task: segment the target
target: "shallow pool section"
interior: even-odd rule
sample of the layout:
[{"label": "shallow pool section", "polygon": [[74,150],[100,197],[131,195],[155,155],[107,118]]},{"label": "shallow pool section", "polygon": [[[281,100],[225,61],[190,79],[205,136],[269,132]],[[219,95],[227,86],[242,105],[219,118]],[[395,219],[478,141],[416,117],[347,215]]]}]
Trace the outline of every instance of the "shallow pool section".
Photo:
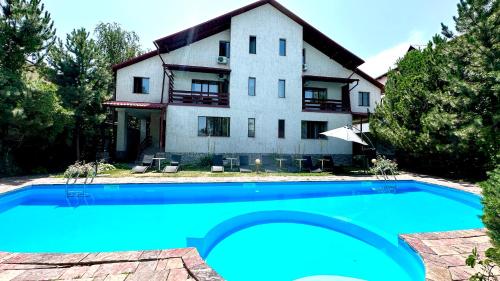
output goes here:
[{"label": "shallow pool section", "polygon": [[247,280],[312,280],[319,276],[330,280],[424,280],[424,269],[420,259],[397,235],[403,233],[457,230],[483,227],[479,217],[481,213],[480,198],[475,195],[439,186],[412,181],[385,182],[369,181],[345,182],[218,183],[202,184],[135,184],[71,186],[59,185],[39,185],[0,195],[0,251],[25,252],[83,252],[166,249],[190,246],[195,247],[214,269],[230,281]]}]

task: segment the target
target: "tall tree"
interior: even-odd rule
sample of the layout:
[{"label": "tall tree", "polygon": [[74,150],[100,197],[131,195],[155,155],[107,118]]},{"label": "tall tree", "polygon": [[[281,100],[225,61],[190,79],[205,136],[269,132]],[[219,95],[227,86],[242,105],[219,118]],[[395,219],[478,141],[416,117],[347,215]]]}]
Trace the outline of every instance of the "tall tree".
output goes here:
[{"label": "tall tree", "polygon": [[142,53],[138,35],[134,32],[125,30],[117,23],[99,23],[95,29],[96,41],[98,49],[104,57],[106,62],[110,67],[114,65],[136,56]]},{"label": "tall tree", "polygon": [[[16,165],[12,162],[14,150],[22,146],[27,139],[26,135],[39,133],[41,136],[45,136],[44,131],[51,128],[54,120],[60,112],[58,106],[58,100],[53,98],[49,90],[48,97],[42,92],[47,89],[42,83],[27,85],[27,81],[30,77],[29,73],[37,73],[37,69],[42,65],[45,55],[55,39],[55,30],[49,13],[45,11],[43,5],[40,0],[0,0],[0,174],[8,174],[12,173]],[[44,110],[44,117],[30,120],[26,117],[31,115],[40,100],[44,100],[38,110]],[[21,120],[30,121],[27,123]]]},{"label": "tall tree", "polygon": [[398,64],[397,68],[389,73],[384,101],[377,108],[371,122],[371,128],[375,135],[391,143],[410,157],[412,165],[428,166],[434,169],[426,172],[437,172],[439,166],[442,172],[455,172],[459,175],[466,173],[470,176],[485,175],[486,171],[491,169],[499,162],[500,140],[499,128],[500,114],[500,57],[499,0],[462,0],[458,5],[458,15],[455,19],[457,35],[443,25],[442,32],[443,36],[436,35],[426,49],[409,52]]},{"label": "tall tree", "polygon": [[104,111],[102,107],[102,102],[109,98],[107,90],[110,78],[104,59],[100,54],[97,45],[88,32],[84,28],[75,30],[68,34],[64,44],[60,39],[57,45],[50,51],[49,61],[53,68],[52,73],[52,79],[59,87],[58,91],[65,108],[71,110],[73,114],[73,133],[72,140],[75,153],[76,159],[87,158],[91,159],[95,154],[97,147],[100,132],[99,127],[105,119]]}]

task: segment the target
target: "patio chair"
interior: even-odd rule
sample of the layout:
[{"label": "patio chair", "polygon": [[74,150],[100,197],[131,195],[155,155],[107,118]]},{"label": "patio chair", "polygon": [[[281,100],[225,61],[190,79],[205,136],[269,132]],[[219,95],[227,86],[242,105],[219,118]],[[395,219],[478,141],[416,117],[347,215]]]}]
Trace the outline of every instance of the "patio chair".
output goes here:
[{"label": "patio chair", "polygon": [[239,158],[239,169],[241,173],[251,173],[252,171],[249,164],[249,156],[247,155],[240,155]]},{"label": "patio chair", "polygon": [[323,166],[325,171],[332,172],[336,171],[335,170],[335,163],[333,157],[330,155],[324,155],[323,158],[324,159],[328,160],[324,162]]},{"label": "patio chair", "polygon": [[165,167],[163,170],[164,173],[176,173],[179,171],[181,164],[182,155],[177,155],[173,154],[175,155],[171,155],[171,160],[169,165],[165,166]]},{"label": "patio chair", "polygon": [[300,172],[300,171],[297,165],[295,165],[296,163],[296,161],[294,161],[293,157],[289,155],[283,158],[288,159],[283,163],[285,163],[286,168],[288,172],[296,173]]},{"label": "patio chair", "polygon": [[214,155],[212,159],[212,161],[211,172],[224,172],[223,157],[222,155]]},{"label": "patio chair", "polygon": [[263,157],[262,155],[262,167],[266,173],[275,173],[277,172],[277,168],[276,161],[272,156],[268,155],[264,155]]},{"label": "patio chair", "polygon": [[312,157],[308,155],[303,158],[307,160],[304,161],[303,169],[312,173],[318,173],[322,172],[321,168],[315,165],[313,165]]},{"label": "patio chair", "polygon": [[134,166],[131,171],[133,173],[145,173],[149,167],[150,168],[152,166],[153,162],[154,155],[144,155],[141,164],[139,165]]}]

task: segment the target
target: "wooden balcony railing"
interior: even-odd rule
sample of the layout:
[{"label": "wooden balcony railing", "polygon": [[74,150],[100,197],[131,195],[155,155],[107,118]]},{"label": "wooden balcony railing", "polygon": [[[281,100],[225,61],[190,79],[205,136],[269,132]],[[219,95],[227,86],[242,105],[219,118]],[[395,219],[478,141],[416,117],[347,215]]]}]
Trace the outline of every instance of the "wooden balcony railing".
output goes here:
[{"label": "wooden balcony railing", "polygon": [[349,109],[345,107],[342,101],[343,100],[327,99],[321,99],[307,98],[303,97],[303,110],[314,111],[337,112],[347,112],[350,110]]},{"label": "wooden balcony railing", "polygon": [[229,106],[229,93],[215,93],[201,92],[197,92],[178,90],[173,90],[169,96],[169,103],[174,104],[183,104],[188,105],[190,104],[195,105],[218,106],[225,106],[225,107]]}]

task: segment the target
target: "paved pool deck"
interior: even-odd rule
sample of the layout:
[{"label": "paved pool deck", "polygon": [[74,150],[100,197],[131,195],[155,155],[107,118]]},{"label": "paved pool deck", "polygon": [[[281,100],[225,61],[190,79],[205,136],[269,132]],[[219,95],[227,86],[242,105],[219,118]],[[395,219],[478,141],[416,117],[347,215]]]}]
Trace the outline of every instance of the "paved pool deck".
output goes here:
[{"label": "paved pool deck", "polygon": [[[0,280],[86,280],[156,280],[179,281],[191,280],[208,281],[225,280],[206,264],[194,248],[152,251],[100,253],[65,254],[38,254],[0,253]],[[465,260],[475,246],[484,257],[484,251],[492,245],[484,229],[474,229],[448,232],[405,234],[400,235],[422,258],[426,266],[426,281],[458,281],[466,280],[477,271],[465,265]],[[275,176],[225,177],[130,177],[114,178],[98,177],[93,183],[176,183],[199,182],[220,182],[323,181],[377,180],[375,176]],[[397,176],[397,180],[415,180],[444,186],[477,194],[481,194],[481,189],[476,185],[471,183],[451,181],[435,177],[406,173]],[[63,184],[65,179],[44,177],[19,177],[17,178],[0,178],[0,194],[35,184]],[[494,274],[500,275],[498,271]]]}]

